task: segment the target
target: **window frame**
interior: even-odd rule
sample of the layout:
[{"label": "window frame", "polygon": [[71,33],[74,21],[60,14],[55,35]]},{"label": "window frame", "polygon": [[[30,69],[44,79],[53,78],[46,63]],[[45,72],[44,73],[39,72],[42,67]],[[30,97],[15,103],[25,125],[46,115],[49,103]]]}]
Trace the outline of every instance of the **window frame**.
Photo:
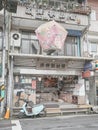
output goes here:
[{"label": "window frame", "polygon": [[[39,54],[40,53],[40,44],[39,44],[39,41],[37,39],[36,35],[34,34],[34,32],[28,31],[26,30],[27,31],[23,30],[21,32],[22,37],[21,37],[21,53],[24,53],[24,54]],[[23,44],[25,44],[24,41],[27,41],[28,42],[28,46],[27,47],[28,47],[28,51],[27,52],[25,52],[25,48],[23,49],[23,47],[22,46],[25,46]],[[36,50],[35,49],[36,53],[34,53],[34,51],[33,51],[34,47],[36,48]],[[34,44],[35,44],[35,42],[37,42],[37,44],[36,47],[35,46]],[[32,47],[33,47],[33,48]],[[37,48],[36,48],[37,47]]]},{"label": "window frame", "polygon": [[[89,42],[90,46],[90,54],[98,54],[98,41],[90,40]],[[96,50],[95,52],[91,50],[92,49],[92,45],[91,47],[92,43],[94,45],[95,43],[96,47],[95,46]]]},{"label": "window frame", "polygon": [[[66,41],[65,41],[65,50],[64,51],[65,51],[65,54],[66,56],[80,56],[81,52],[80,52],[81,50],[80,50],[80,37],[77,36],[69,36],[66,38]],[[70,51],[68,50],[68,46],[71,46],[69,47],[71,49]],[[70,54],[68,54],[70,52]],[[69,41],[68,41],[69,38]],[[70,47],[71,47],[71,48]]]}]

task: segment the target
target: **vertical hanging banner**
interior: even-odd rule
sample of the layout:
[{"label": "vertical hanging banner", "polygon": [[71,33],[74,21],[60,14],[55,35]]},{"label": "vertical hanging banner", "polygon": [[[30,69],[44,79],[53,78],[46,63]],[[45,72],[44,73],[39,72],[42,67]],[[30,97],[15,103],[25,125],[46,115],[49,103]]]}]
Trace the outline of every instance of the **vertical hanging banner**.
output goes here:
[{"label": "vertical hanging banner", "polygon": [[33,78],[32,81],[32,89],[36,89],[36,78]]},{"label": "vertical hanging banner", "polygon": [[95,71],[97,71],[98,73],[98,60],[96,60],[95,65]]}]

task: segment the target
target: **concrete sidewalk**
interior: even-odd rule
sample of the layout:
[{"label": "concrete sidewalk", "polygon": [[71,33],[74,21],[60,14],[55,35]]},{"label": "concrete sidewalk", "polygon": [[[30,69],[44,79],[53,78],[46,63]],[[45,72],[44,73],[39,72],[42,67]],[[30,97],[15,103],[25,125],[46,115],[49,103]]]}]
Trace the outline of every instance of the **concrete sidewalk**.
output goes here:
[{"label": "concrete sidewalk", "polygon": [[[92,106],[90,105],[84,105],[70,104],[66,102],[60,103],[62,102],[44,102],[40,104],[44,104],[45,105],[46,115],[47,116],[63,115],[70,114],[74,114],[81,113],[86,114],[91,112],[91,110]],[[13,114],[12,115],[17,117],[18,114],[21,108],[20,106],[20,108],[16,107],[14,107],[13,110]]]},{"label": "concrete sidewalk", "polygon": [[6,130],[11,130],[12,125],[10,120],[8,120],[0,119],[0,130],[3,129],[3,130],[8,129]]},{"label": "concrete sidewalk", "polygon": [[46,115],[59,115],[57,114],[61,115],[70,114],[85,113],[85,114],[90,113],[92,106],[90,105],[83,105],[71,104],[64,102],[65,103],[60,103],[56,102],[58,103],[54,102],[55,103],[51,102],[47,102],[49,103],[44,103],[44,104],[46,108]]}]

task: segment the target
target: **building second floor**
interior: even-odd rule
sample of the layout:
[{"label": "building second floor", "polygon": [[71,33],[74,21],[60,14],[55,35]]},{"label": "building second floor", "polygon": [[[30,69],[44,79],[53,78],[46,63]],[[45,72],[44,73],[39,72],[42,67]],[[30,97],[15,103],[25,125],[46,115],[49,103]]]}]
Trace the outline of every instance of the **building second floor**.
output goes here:
[{"label": "building second floor", "polygon": [[[16,13],[10,13],[6,11],[5,14],[5,22],[6,26],[5,30],[6,34],[5,33],[6,43],[6,50],[11,53],[26,54],[42,55],[61,56],[83,57],[91,57],[93,56],[89,54],[92,48],[90,44],[91,44],[88,40],[88,30],[90,23],[90,16],[91,8],[86,5],[82,5],[81,2],[74,0],[70,2],[67,1],[63,2],[65,1],[58,2],[60,1],[54,1],[50,0],[47,4],[44,3],[48,1],[42,1],[42,3],[36,1],[30,2],[32,3],[26,2],[22,2],[22,1],[17,5],[17,9]],[[68,33],[64,45],[61,50],[54,50],[56,51],[51,50],[50,49],[48,53],[45,52],[41,46],[39,41],[36,36],[35,31],[41,24],[46,23],[53,20],[54,20],[60,24]],[[4,40],[4,29],[3,31],[4,25],[4,11],[3,8],[0,12],[0,29],[0,49],[2,52],[2,47]]]}]

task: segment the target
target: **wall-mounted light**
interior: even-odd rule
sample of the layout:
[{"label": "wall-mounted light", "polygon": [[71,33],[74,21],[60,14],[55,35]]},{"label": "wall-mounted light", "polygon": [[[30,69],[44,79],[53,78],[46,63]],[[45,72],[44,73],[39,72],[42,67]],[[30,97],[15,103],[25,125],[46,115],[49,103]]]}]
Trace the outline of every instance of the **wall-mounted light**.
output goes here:
[{"label": "wall-mounted light", "polygon": [[54,58],[52,61],[53,62],[55,62]]},{"label": "wall-mounted light", "polygon": [[41,81],[43,79],[40,77],[38,77],[38,80]]},{"label": "wall-mounted light", "polygon": [[63,77],[64,76],[60,76],[59,79],[59,81],[62,81]]}]

